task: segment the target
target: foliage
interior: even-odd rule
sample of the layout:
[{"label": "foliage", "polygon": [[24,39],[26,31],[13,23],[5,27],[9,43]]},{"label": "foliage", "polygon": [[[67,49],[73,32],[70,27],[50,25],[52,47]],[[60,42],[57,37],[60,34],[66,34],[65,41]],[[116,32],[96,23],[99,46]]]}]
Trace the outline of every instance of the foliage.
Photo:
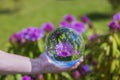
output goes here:
[{"label": "foliage", "polygon": [[120,6],[120,0],[108,0],[109,2],[112,6],[113,10],[115,10],[119,8]]},{"label": "foliage", "polygon": [[[117,33],[109,33],[107,34],[98,36],[95,40],[89,41],[86,46],[86,50],[88,51],[86,57],[85,56],[85,60],[84,64],[89,64],[91,67],[92,68],[90,73],[86,76],[86,74],[83,78],[81,75],[81,80],[84,79],[89,78],[91,80],[91,79],[98,80],[118,80],[120,79],[119,75],[120,75],[119,71],[120,67],[120,41],[119,34]],[[115,79],[116,78],[118,79]]]},{"label": "foliage", "polygon": [[111,5],[112,11],[112,15],[120,10],[120,0],[108,0],[109,4]]},{"label": "foliage", "polygon": [[[116,24],[114,25],[109,25],[109,27],[110,31],[106,34],[101,35],[93,31],[94,33],[93,35],[89,36],[88,40],[86,44],[86,55],[84,59],[85,60],[83,64],[82,65],[88,64],[91,70],[91,71],[86,74],[84,74],[80,71],[81,67],[78,68],[80,74],[82,74],[76,79],[79,80],[119,80],[120,78],[120,49],[120,23],[119,23],[120,19],[119,16],[120,14],[118,13],[113,16],[113,21],[111,22],[115,22],[114,21],[119,24],[117,26]],[[116,18],[117,16],[117,20]]]},{"label": "foliage", "polygon": [[[20,10],[20,9],[21,5],[20,7],[21,1],[22,0],[0,0],[0,10],[4,12],[12,12]],[[10,4],[5,4],[8,3]]]}]

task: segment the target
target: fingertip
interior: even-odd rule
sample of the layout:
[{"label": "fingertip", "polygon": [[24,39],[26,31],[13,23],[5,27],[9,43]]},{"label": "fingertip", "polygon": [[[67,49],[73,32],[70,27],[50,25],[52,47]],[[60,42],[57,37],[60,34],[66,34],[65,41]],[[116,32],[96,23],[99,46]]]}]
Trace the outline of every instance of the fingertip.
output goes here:
[{"label": "fingertip", "polygon": [[76,69],[80,64],[80,62],[77,62],[72,68],[72,69]]},{"label": "fingertip", "polygon": [[79,60],[79,62],[83,62],[84,60],[84,58],[82,56]]}]

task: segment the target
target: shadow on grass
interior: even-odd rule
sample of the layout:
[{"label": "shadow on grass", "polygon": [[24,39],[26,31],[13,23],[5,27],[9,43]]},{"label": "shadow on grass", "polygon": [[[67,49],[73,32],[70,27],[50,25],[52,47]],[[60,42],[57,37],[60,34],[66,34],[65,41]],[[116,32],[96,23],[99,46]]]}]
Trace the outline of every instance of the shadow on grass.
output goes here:
[{"label": "shadow on grass", "polygon": [[8,9],[2,9],[4,10],[0,10],[0,14],[10,14],[14,12]]},{"label": "shadow on grass", "polygon": [[15,13],[19,11],[19,9],[9,10],[11,9],[0,9],[0,14],[11,14]]},{"label": "shadow on grass", "polygon": [[105,13],[93,12],[94,13],[89,13],[85,15],[90,18],[92,20],[99,20],[108,19],[112,18],[112,14]]}]

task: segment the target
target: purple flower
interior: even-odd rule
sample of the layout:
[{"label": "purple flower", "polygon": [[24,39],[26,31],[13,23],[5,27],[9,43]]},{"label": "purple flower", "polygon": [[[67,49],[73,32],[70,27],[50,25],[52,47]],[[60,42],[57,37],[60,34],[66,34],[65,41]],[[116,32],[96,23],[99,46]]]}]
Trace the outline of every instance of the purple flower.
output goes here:
[{"label": "purple flower", "polygon": [[90,21],[88,24],[88,25],[91,30],[94,26]]},{"label": "purple flower", "polygon": [[59,27],[66,27],[70,28],[71,26],[71,24],[69,22],[65,21],[61,21],[59,25],[61,26]]},{"label": "purple flower", "polygon": [[119,25],[118,21],[113,21],[109,23],[109,26],[110,30],[115,31],[119,29],[120,29],[120,25]]},{"label": "purple flower", "polygon": [[27,76],[24,76],[23,75],[22,80],[32,80],[31,77],[26,75]]},{"label": "purple flower", "polygon": [[81,73],[85,75],[86,74],[90,72],[91,71],[90,66],[86,64],[87,65],[82,65],[81,69]]},{"label": "purple flower", "polygon": [[70,43],[66,42],[67,43],[63,42],[60,42],[60,43],[56,45],[56,52],[58,56],[65,57],[72,56],[73,48],[73,47]]},{"label": "purple flower", "polygon": [[97,61],[95,60],[93,60],[92,63],[93,66],[96,66],[97,65]]},{"label": "purple flower", "polygon": [[86,16],[82,16],[81,19],[82,22],[85,23],[89,23],[90,21],[90,19]]},{"label": "purple flower", "polygon": [[114,20],[117,21],[115,20],[119,21],[120,19],[120,12],[118,13],[113,16],[113,20]]},{"label": "purple flower", "polygon": [[76,69],[73,73],[73,78],[74,76],[75,80],[79,79],[80,75],[81,75],[79,71],[77,70]]},{"label": "purple flower", "polygon": [[93,55],[89,54],[86,56],[89,61],[93,60],[92,59],[92,56]]},{"label": "purple flower", "polygon": [[19,41],[25,40],[29,41],[33,41],[33,42],[38,40],[44,36],[44,34],[43,30],[39,29],[41,28],[32,27],[28,27],[30,28],[23,29],[23,30],[19,32]]},{"label": "purple flower", "polygon": [[73,29],[76,30],[79,34],[83,34],[81,33],[85,32],[86,28],[85,24],[81,22],[73,21],[75,22],[71,22],[73,23],[71,24]]},{"label": "purple flower", "polygon": [[9,41],[10,39],[10,43],[12,43],[12,44],[18,41],[18,36],[19,38],[18,33],[14,33],[10,38]]},{"label": "purple flower", "polygon": [[70,15],[65,15],[64,18],[64,20],[71,23],[72,21],[76,21],[76,18],[74,16]]},{"label": "purple flower", "polygon": [[88,40],[92,41],[96,39],[98,36],[98,34],[93,34],[89,36],[88,39]]},{"label": "purple flower", "polygon": [[40,29],[39,28],[32,31],[34,32],[31,34],[31,39],[32,41],[36,41],[43,37],[44,37],[44,32]]},{"label": "purple flower", "polygon": [[75,55],[78,55],[80,52],[80,50],[76,50],[75,53]]},{"label": "purple flower", "polygon": [[50,32],[54,30],[54,25],[51,23],[50,22],[42,24],[41,28],[45,31],[48,32]]}]

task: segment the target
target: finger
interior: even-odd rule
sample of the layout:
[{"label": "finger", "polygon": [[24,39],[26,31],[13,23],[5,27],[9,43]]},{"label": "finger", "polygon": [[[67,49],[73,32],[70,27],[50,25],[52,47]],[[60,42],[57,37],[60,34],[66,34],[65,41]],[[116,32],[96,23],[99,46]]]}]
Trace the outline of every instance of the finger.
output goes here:
[{"label": "finger", "polygon": [[79,60],[80,63],[84,61],[83,55]]},{"label": "finger", "polygon": [[[76,64],[75,64],[71,67],[60,67],[55,64],[54,65],[54,69],[58,72],[66,71],[64,72],[66,72],[77,68],[83,61],[83,57],[81,57]],[[56,67],[56,68],[55,69],[55,67]]]},{"label": "finger", "polygon": [[83,57],[81,57],[77,63],[72,67],[72,69],[76,69],[84,60],[83,61]]},{"label": "finger", "polygon": [[76,69],[80,64],[80,62],[78,62],[70,69]]}]

